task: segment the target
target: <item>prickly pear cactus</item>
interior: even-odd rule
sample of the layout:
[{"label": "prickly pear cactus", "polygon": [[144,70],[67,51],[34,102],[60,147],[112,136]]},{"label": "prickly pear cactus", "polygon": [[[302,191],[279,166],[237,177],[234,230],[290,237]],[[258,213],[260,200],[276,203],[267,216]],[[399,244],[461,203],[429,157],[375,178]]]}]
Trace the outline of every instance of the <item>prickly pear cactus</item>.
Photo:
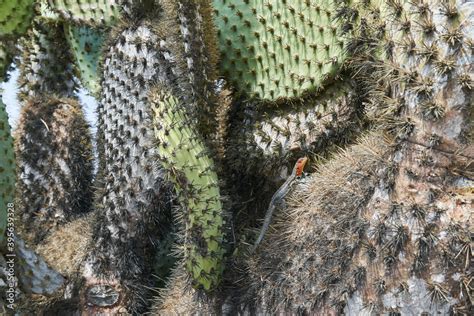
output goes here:
[{"label": "prickly pear cactus", "polygon": [[208,291],[219,284],[223,267],[223,251],[222,247],[223,231],[223,207],[221,202],[217,176],[214,164],[208,155],[204,143],[192,128],[193,124],[186,111],[186,106],[182,101],[165,91],[155,90],[151,99],[155,115],[154,129],[157,140],[159,156],[164,166],[168,171],[178,193],[180,202],[183,207],[179,216],[182,220],[184,227],[184,252],[185,268],[193,280],[194,286],[201,287]]},{"label": "prickly pear cactus", "polygon": [[[273,224],[280,229],[268,235],[260,254],[246,261],[250,275],[248,295],[255,298],[255,304],[261,313],[276,313],[300,310],[321,312],[325,314],[340,313],[357,315],[362,314],[397,312],[404,314],[436,313],[447,314],[452,310],[465,311],[469,309],[469,295],[468,240],[466,196],[453,198],[443,194],[437,197],[435,203],[426,203],[421,196],[406,191],[406,166],[410,164],[408,157],[399,168],[396,162],[393,142],[381,139],[379,132],[375,132],[321,165],[315,174],[299,185],[288,199],[290,204],[286,213],[278,215]],[[448,185],[443,189],[461,192],[454,186]],[[418,199],[406,206],[407,196]],[[285,305],[278,304],[285,299]]]},{"label": "prickly pear cactus", "polygon": [[33,28],[29,30],[27,36],[23,41],[23,49],[22,60],[20,67],[19,90],[20,88],[19,98],[24,101],[29,97],[36,96],[41,93],[54,94],[58,96],[71,97],[77,88],[77,83],[73,71],[72,57],[66,44],[66,41],[62,27],[52,24],[44,24],[37,20],[33,22]]},{"label": "prickly pear cactus", "polygon": [[17,52],[15,47],[16,41],[19,37],[25,34],[29,27],[34,15],[33,4],[35,0],[1,0],[0,3],[0,79],[5,79],[6,73]]},{"label": "prickly pear cactus", "polygon": [[57,14],[64,20],[78,24],[87,25],[99,26],[112,25],[116,22],[120,15],[120,6],[117,0],[99,0],[95,1],[85,0],[47,0],[50,9]]},{"label": "prickly pear cactus", "polygon": [[0,154],[1,152],[0,161],[0,205],[1,209],[0,218],[0,245],[2,245],[4,240],[7,220],[7,211],[9,203],[14,203],[15,173],[15,160],[13,148],[13,140],[10,133],[10,126],[8,121],[8,117],[5,104],[2,102],[0,93]]},{"label": "prickly pear cactus", "polygon": [[219,48],[221,55],[220,71],[235,88],[249,96],[272,101],[281,98],[293,98],[300,97],[306,92],[320,88],[334,78],[345,58],[343,39],[339,22],[335,20],[336,1],[325,0],[321,1],[297,1],[275,0],[266,1],[252,0],[213,0],[216,26],[218,30]]},{"label": "prickly pear cactus", "polygon": [[75,58],[75,63],[77,70],[76,72],[82,83],[93,95],[97,95],[100,88],[98,80],[99,79],[98,70],[98,62],[100,57],[101,49],[104,39],[104,35],[98,30],[88,27],[80,27],[69,24],[65,26],[66,38],[71,48]]},{"label": "prickly pear cactus", "polygon": [[0,310],[5,314],[14,311],[22,310],[22,312],[35,313],[38,311],[34,308],[34,304],[30,299],[26,305],[23,300],[24,296],[40,298],[53,295],[59,291],[64,287],[66,279],[60,274],[49,266],[42,257],[26,246],[21,237],[15,234],[6,249],[5,253],[3,247],[0,253],[0,280],[2,280],[0,287],[5,293],[0,301]]},{"label": "prickly pear cactus", "polygon": [[167,288],[161,289],[160,291],[160,295],[155,298],[155,302],[151,309],[151,313],[155,315],[188,315],[198,312],[204,315],[213,315],[218,313],[219,309],[214,308],[216,305],[210,297],[203,296],[201,291],[195,289],[189,286],[189,278],[188,273],[181,267],[174,271]]},{"label": "prickly pear cactus", "polygon": [[[171,209],[172,189],[165,180],[166,173],[158,156],[153,126],[149,95],[151,86],[157,84],[166,87],[184,99],[191,112],[197,115],[197,108],[206,111],[210,73],[202,67],[214,68],[208,63],[203,63],[187,45],[184,37],[189,38],[190,32],[203,38],[203,27],[195,24],[202,20],[199,8],[179,11],[176,2],[164,2],[158,7],[150,6],[144,15],[140,10],[136,16],[136,7],[132,6],[124,22],[113,30],[105,44],[105,54],[102,64],[99,122],[98,149],[100,158],[98,180],[99,190],[95,208],[100,209],[91,244],[91,249],[85,261],[85,287],[93,287],[99,280],[105,280],[114,287],[122,298],[120,306],[114,307],[117,311],[122,307],[132,312],[143,311],[146,306],[144,298],[149,296],[151,291],[139,292],[133,290],[139,285],[147,284],[152,287],[154,281],[150,278],[153,254],[169,229],[165,223]],[[99,308],[86,298],[84,305],[86,309]],[[129,225],[122,225],[131,217],[137,219]],[[189,45],[196,46],[199,37],[194,37]],[[194,246],[192,241],[186,239],[185,246]],[[183,7],[194,2],[183,1]],[[206,46],[200,45],[201,51]]]},{"label": "prickly pear cactus", "polygon": [[[469,210],[472,200],[472,169],[469,165],[474,151],[469,135],[472,131],[472,111],[468,108],[472,102],[470,83],[472,51],[472,12],[460,2],[432,1],[388,1],[381,4],[363,1],[359,5],[360,25],[356,26],[359,35],[351,45],[358,54],[350,61],[360,80],[371,87],[367,113],[379,129],[320,166],[315,174],[296,190],[297,194],[289,198],[291,206],[274,224],[280,229],[267,239],[265,249],[249,261],[252,277],[257,306],[264,312],[280,313],[294,311],[354,314],[464,314],[472,310],[470,254]],[[388,132],[389,138],[382,138],[383,132]]]},{"label": "prickly pear cactus", "polygon": [[24,289],[29,293],[50,295],[54,293],[66,283],[64,277],[54,270],[45,262],[43,258],[39,256],[32,250],[26,247],[24,241],[17,237],[16,238],[15,243],[17,259],[19,257],[17,275],[19,275],[19,281],[23,289]]},{"label": "prickly pear cactus", "polygon": [[55,228],[85,213],[90,211],[92,194],[90,184],[92,180],[92,150],[88,127],[79,104],[73,99],[59,99],[52,97],[35,97],[26,102],[22,109],[19,122],[19,126],[15,133],[15,150],[17,159],[18,181],[17,186],[21,204],[17,207],[21,223],[20,227],[23,237],[32,244],[38,244]]},{"label": "prickly pear cactus", "polygon": [[[38,293],[56,296],[38,299],[38,309],[25,314],[138,314],[148,312],[155,285],[167,284],[151,310],[159,314],[386,314],[468,314],[472,309],[472,278],[469,215],[472,199],[472,51],[473,17],[471,3],[460,0],[294,0],[212,0],[159,0],[39,0],[38,14],[23,44],[20,99],[25,103],[17,139],[17,158],[22,198],[19,205],[23,235],[55,263],[53,267],[70,278],[64,294],[57,290],[64,280],[54,277],[54,290],[41,277],[43,261],[34,254],[28,258],[41,264],[20,272],[35,279],[25,287],[46,288]],[[86,129],[71,121],[83,122],[76,103],[70,99],[77,87],[77,78],[100,99],[98,135],[99,170],[94,185],[97,189],[93,215],[77,217],[82,210],[73,198],[89,192],[82,180],[90,176],[90,147]],[[261,247],[253,254],[242,252],[276,188],[285,180],[292,162],[301,155],[315,155],[316,172],[297,181],[282,201]],[[15,39],[28,29],[33,12],[25,9],[28,1],[20,1],[17,9],[10,1],[0,1],[0,77],[15,56]],[[151,279],[154,269],[167,276],[170,257],[179,259],[168,281]],[[231,91],[227,106],[215,101],[215,87]],[[224,229],[223,208],[232,210],[232,234]],[[79,245],[62,253],[56,248],[70,243]],[[215,84],[216,78],[225,78],[226,84]],[[224,260],[224,246],[232,255]],[[176,239],[176,244],[170,255],[170,243]],[[101,53],[100,45],[104,33],[106,38]],[[223,205],[229,195],[231,208]],[[172,209],[179,221],[173,223]],[[345,147],[334,152],[334,145]],[[216,65],[220,53],[219,73]]]},{"label": "prickly pear cactus", "polygon": [[[85,279],[82,291],[95,286],[99,280],[114,287],[120,296],[120,305],[112,307],[115,312],[121,308],[138,313],[144,311],[151,291],[137,290],[144,285],[151,290],[155,281],[151,278],[154,254],[169,230],[171,206],[173,199],[170,186],[164,181],[165,173],[158,160],[152,126],[152,115],[148,97],[151,85],[160,80],[166,80],[168,75],[160,45],[164,45],[164,41],[156,32],[149,20],[144,19],[139,22],[128,20],[114,29],[105,44],[105,53],[101,70],[101,86],[98,123],[98,140],[99,168],[97,178],[97,196],[94,207],[97,211],[90,247],[85,259],[83,278]],[[102,307],[96,302],[90,302],[86,295],[80,307],[88,311]]]},{"label": "prickly pear cactus", "polygon": [[[176,66],[187,81],[180,79],[180,88],[183,92],[177,94],[189,98],[189,105],[194,104],[195,109],[193,114],[196,118],[196,126],[202,134],[211,135],[215,133],[216,124],[215,115],[217,105],[212,92],[214,89],[214,81],[217,76],[216,69],[218,56],[217,49],[217,43],[215,37],[216,32],[213,24],[210,0],[181,0],[177,1],[169,0],[164,0],[159,2],[164,16],[169,18],[168,27],[178,29],[180,34],[175,34],[173,40],[177,41],[173,46],[177,45],[173,50],[175,54],[183,56],[175,61]],[[209,144],[211,136],[205,139]]]},{"label": "prickly pear cactus", "polygon": [[257,102],[237,102],[229,114],[229,118],[227,135],[225,142],[227,167],[239,174],[275,177],[281,172],[282,167],[287,167],[288,161],[312,152],[317,152],[321,153],[333,144],[342,145],[351,138],[350,128],[356,129],[362,106],[353,88],[346,84],[336,84],[317,97],[313,98],[306,103],[292,108],[286,107],[263,106]]},{"label": "prickly pear cactus", "polygon": [[24,34],[29,27],[34,14],[33,5],[34,7],[34,0],[0,0],[0,39],[4,39],[10,37],[18,36]]}]

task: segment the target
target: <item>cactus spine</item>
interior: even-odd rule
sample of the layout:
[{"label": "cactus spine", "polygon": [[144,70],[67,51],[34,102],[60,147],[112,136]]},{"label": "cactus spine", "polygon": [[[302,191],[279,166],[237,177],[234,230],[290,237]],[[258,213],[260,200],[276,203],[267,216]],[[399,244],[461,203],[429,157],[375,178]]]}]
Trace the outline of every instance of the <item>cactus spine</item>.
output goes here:
[{"label": "cactus spine", "polygon": [[165,91],[153,91],[152,102],[155,114],[154,119],[154,128],[157,139],[160,159],[167,170],[176,188],[184,212],[178,216],[182,218],[185,229],[183,238],[185,242],[185,268],[192,278],[194,286],[201,287],[208,291],[218,285],[223,268],[222,229],[223,225],[222,208],[217,175],[214,170],[214,164],[206,151],[205,145],[193,128],[193,124],[186,112],[185,105],[177,98]]}]

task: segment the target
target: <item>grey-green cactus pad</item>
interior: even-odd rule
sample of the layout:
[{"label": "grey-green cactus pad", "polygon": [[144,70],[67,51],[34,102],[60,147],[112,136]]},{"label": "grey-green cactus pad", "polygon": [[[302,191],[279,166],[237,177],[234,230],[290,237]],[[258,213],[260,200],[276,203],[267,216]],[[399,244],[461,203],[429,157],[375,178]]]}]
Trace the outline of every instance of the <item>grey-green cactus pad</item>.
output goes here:
[{"label": "grey-green cactus pad", "polygon": [[275,0],[266,1],[254,0],[214,0],[215,14],[215,22],[217,26],[221,56],[221,71],[234,86],[238,90],[259,98],[270,100],[298,97],[305,92],[322,86],[329,79],[335,75],[345,57],[339,24],[334,20],[335,2],[327,0],[317,1],[297,1]]},{"label": "grey-green cactus pad", "polygon": [[77,87],[73,72],[72,57],[70,53],[69,47],[65,45],[66,39],[61,25],[55,25],[43,24],[38,21],[33,21],[33,26],[28,32],[23,41],[22,63],[20,65],[20,77],[18,82],[20,90],[19,97],[22,99],[36,95],[40,93],[56,94],[58,96],[72,96]]},{"label": "grey-green cactus pad", "polygon": [[69,43],[75,57],[77,69],[82,83],[92,94],[97,94],[99,90],[99,86],[97,68],[100,55],[100,50],[104,39],[102,34],[98,30],[88,27],[79,27],[68,24],[65,28],[66,37]]}]

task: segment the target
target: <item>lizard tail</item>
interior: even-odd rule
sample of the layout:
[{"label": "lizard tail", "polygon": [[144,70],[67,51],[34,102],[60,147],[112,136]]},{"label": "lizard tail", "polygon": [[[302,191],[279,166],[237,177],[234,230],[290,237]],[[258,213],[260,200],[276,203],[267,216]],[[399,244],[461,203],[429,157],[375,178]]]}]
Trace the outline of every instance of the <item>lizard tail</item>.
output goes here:
[{"label": "lizard tail", "polygon": [[261,242],[262,241],[265,234],[269,227],[271,220],[272,216],[276,206],[273,204],[272,204],[267,211],[266,215],[264,219],[264,222],[260,232],[259,236],[253,246],[252,245],[251,253],[254,253]]}]

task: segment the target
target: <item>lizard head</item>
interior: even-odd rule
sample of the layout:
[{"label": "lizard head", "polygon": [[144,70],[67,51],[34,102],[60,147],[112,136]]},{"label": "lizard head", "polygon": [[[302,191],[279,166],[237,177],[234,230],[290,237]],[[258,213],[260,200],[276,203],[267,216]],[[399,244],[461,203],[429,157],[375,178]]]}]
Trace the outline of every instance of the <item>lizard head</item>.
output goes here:
[{"label": "lizard head", "polygon": [[308,160],[308,157],[303,157],[298,159],[295,165],[296,173],[294,174],[298,177],[302,175],[303,171],[304,168]]}]

